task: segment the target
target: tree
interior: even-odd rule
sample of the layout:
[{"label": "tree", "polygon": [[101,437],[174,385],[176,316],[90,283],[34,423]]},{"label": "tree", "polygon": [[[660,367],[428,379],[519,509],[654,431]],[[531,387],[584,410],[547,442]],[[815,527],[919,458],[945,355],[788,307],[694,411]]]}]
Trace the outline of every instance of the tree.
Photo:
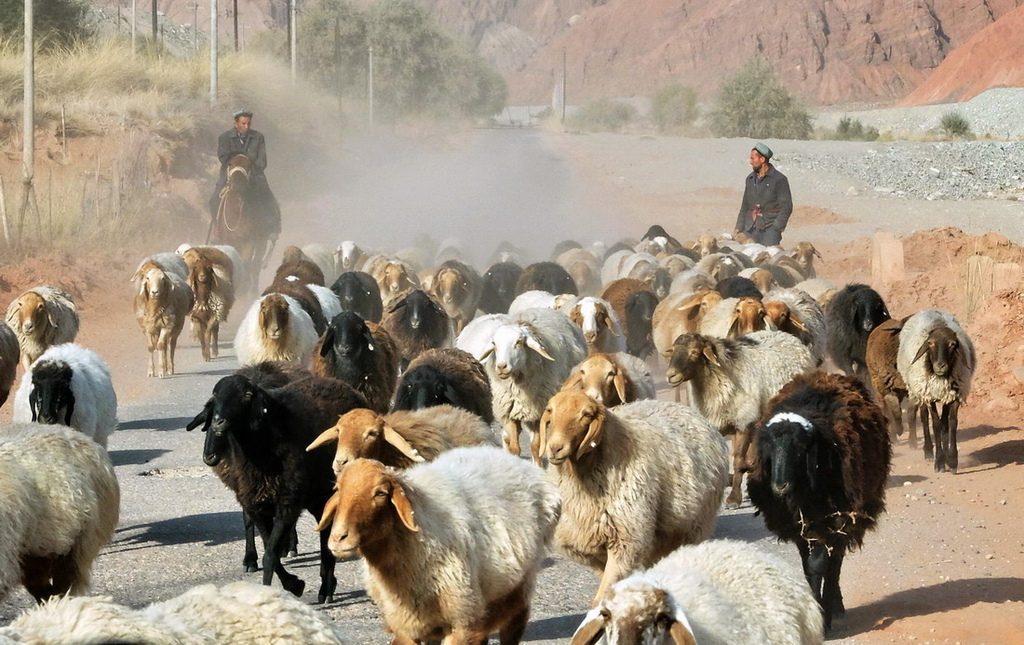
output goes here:
[{"label": "tree", "polygon": [[672,84],[660,88],[655,94],[652,100],[651,111],[651,119],[659,132],[678,132],[695,121],[699,114],[697,106],[697,97],[692,88],[677,84]]},{"label": "tree", "polygon": [[710,125],[713,135],[725,137],[808,139],[812,131],[810,114],[804,105],[779,84],[769,63],[758,55],[751,59],[722,85],[710,116]]},{"label": "tree", "polygon": [[[34,0],[34,23],[37,43],[44,47],[51,46],[67,46],[76,40],[86,38],[92,34],[86,23],[88,4],[83,0]],[[24,4],[22,0],[3,0],[0,4],[0,35],[6,38],[22,39],[24,26]]]}]

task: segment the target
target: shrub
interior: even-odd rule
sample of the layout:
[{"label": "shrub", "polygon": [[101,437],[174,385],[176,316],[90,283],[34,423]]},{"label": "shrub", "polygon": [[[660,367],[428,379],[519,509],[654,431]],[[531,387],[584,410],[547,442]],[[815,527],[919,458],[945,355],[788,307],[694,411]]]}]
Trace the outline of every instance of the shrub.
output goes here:
[{"label": "shrub", "polygon": [[940,129],[948,136],[958,138],[963,138],[971,135],[971,130],[970,123],[962,113],[955,111],[945,113],[941,118],[940,123]]},{"label": "shrub", "polygon": [[601,98],[589,102],[583,105],[571,115],[567,119],[569,126],[574,129],[593,132],[607,131],[618,132],[635,119],[637,111],[632,105],[618,101],[605,98]]},{"label": "shrub", "polygon": [[[92,30],[85,24],[90,4],[82,0],[35,0],[34,5],[34,21],[36,42],[44,49],[51,46],[62,47],[92,35]],[[0,4],[0,36],[22,40],[24,31],[24,0],[3,0]]]},{"label": "shrub", "polygon": [[733,137],[797,139],[808,139],[812,131],[810,113],[804,105],[779,84],[769,63],[761,57],[755,56],[724,82],[710,115],[710,125],[712,133],[721,137]]},{"label": "shrub", "polygon": [[839,140],[875,141],[879,139],[880,134],[877,128],[872,126],[865,127],[860,120],[855,120],[847,116],[845,116],[840,119],[833,137],[829,137]]},{"label": "shrub", "polygon": [[661,88],[657,91],[652,100],[651,111],[651,118],[658,131],[662,133],[676,133],[685,127],[690,125],[695,121],[699,114],[696,94],[692,88],[677,84],[673,84]]}]

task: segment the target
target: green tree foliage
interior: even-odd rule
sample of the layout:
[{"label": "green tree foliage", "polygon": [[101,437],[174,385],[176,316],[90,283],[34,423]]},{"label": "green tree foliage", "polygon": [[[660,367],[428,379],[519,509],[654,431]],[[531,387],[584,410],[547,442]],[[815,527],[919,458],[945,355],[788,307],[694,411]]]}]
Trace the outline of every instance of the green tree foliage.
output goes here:
[{"label": "green tree foliage", "polygon": [[658,131],[662,133],[677,133],[687,126],[692,125],[698,116],[697,97],[692,88],[678,84],[672,84],[660,88],[653,97],[651,108],[651,118]]},{"label": "green tree foliage", "polygon": [[761,57],[755,56],[723,83],[710,116],[710,125],[713,135],[724,137],[742,137],[759,138],[808,139],[812,131],[810,114],[806,108],[778,82],[769,63]]},{"label": "green tree foliage", "polygon": [[[35,36],[40,46],[67,46],[76,40],[88,37],[91,33],[85,22],[88,11],[88,4],[83,0],[33,0]],[[0,33],[4,38],[21,39],[24,34],[24,0],[0,0]]]},{"label": "green tree foliage", "polygon": [[431,114],[437,116],[490,116],[500,111],[507,99],[504,79],[466,43],[440,25],[424,7],[411,0],[382,0],[362,10],[343,0],[319,0],[298,20],[300,69],[325,88],[360,97],[366,92],[369,47],[373,46],[375,107],[380,114],[394,118],[409,114]]},{"label": "green tree foliage", "polygon": [[965,138],[971,136],[971,128],[968,120],[962,113],[955,111],[945,113],[941,118],[940,123],[940,128],[947,136],[955,138]]},{"label": "green tree foliage", "polygon": [[599,98],[580,106],[567,120],[570,127],[576,129],[595,132],[606,131],[616,132],[621,130],[636,118],[637,110],[629,104],[605,98]]},{"label": "green tree foliage", "polygon": [[838,140],[876,141],[880,135],[878,129],[872,126],[865,127],[859,119],[856,120],[844,115],[840,120],[837,125],[834,138]]}]

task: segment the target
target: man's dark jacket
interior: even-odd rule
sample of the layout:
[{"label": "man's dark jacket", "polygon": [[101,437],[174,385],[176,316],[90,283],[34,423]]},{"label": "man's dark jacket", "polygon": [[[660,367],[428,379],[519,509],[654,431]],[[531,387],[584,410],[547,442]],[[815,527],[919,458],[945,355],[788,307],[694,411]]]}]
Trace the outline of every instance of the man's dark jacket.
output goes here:
[{"label": "man's dark jacket", "polygon": [[234,128],[220,135],[218,143],[218,158],[221,164],[218,186],[223,187],[226,183],[227,164],[236,154],[243,154],[250,158],[254,175],[263,176],[267,165],[267,160],[264,135],[258,131],[250,129],[244,139],[240,137],[238,131]]},{"label": "man's dark jacket", "polygon": [[[735,229],[744,232],[756,229],[763,230],[771,228],[780,232],[784,231],[793,210],[793,204],[788,179],[773,166],[769,166],[769,170],[762,179],[753,171],[746,178],[743,198],[736,224]],[[758,203],[761,207],[761,213],[755,221],[753,214],[754,208]]]}]

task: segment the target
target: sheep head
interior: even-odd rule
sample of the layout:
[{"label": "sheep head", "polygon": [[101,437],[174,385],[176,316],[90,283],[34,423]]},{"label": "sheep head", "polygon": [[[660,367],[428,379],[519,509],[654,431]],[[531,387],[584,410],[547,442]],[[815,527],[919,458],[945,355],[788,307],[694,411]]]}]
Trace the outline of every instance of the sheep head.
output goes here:
[{"label": "sheep head", "polygon": [[[383,461],[386,457],[385,446],[390,445],[412,462],[421,462],[426,461],[413,446],[389,424],[384,417],[369,409],[357,408],[341,416],[336,424],[319,435],[305,450],[310,451],[328,443],[337,442],[336,452],[332,467],[335,474],[339,474],[349,463],[361,458]],[[406,466],[406,463],[388,465],[399,466]]]},{"label": "sheep head", "polygon": [[442,269],[434,276],[433,285],[436,296],[441,300],[445,307],[456,307],[465,300],[469,292],[469,283],[458,269],[447,267]]},{"label": "sheep head", "polygon": [[691,248],[699,253],[701,257],[703,257],[720,251],[718,241],[714,236],[708,235],[702,235],[694,243]]},{"label": "sheep head", "polygon": [[764,303],[764,308],[767,319],[777,330],[789,333],[805,343],[810,338],[810,331],[797,315],[793,313],[786,303],[779,301],[769,301]]},{"label": "sheep head", "polygon": [[140,280],[139,291],[139,295],[154,299],[158,299],[163,291],[170,289],[170,280],[160,266],[154,262],[148,261],[142,265],[133,277],[132,281]]},{"label": "sheep head", "polygon": [[33,388],[29,396],[29,402],[32,421],[45,424],[61,424],[70,426],[75,404],[75,399],[71,386],[74,371],[65,361],[44,360],[37,363],[32,367],[31,377]]},{"label": "sheep head", "polygon": [[336,315],[329,323],[322,340],[320,351],[320,356],[325,357],[332,353],[340,357],[356,359],[362,356],[364,348],[372,353],[376,351],[374,338],[371,331],[363,319],[357,313],[345,311]]},{"label": "sheep head", "polygon": [[606,329],[614,336],[619,336],[614,327],[607,305],[599,300],[591,297],[587,297],[580,300],[572,309],[569,315],[570,320],[582,330],[588,346],[592,346],[598,341],[601,330]]},{"label": "sheep head", "polygon": [[539,428],[542,450],[546,451],[550,463],[557,466],[569,459],[577,460],[594,450],[600,443],[606,415],[605,406],[581,391],[563,390],[550,399],[540,421]]},{"label": "sheep head", "polygon": [[[793,413],[779,413],[771,417],[757,432],[757,455],[761,476],[769,480],[773,496],[801,496],[804,492],[812,494],[827,482],[819,481],[819,469],[827,476],[834,476],[842,471],[837,447],[816,430],[808,419]],[[795,502],[794,507],[801,506]]]},{"label": "sheep head", "polygon": [[926,357],[926,367],[931,373],[940,378],[947,378],[952,374],[954,367],[961,358],[961,344],[955,332],[947,326],[933,328],[914,356],[913,363]]},{"label": "sheep head", "polygon": [[362,250],[351,240],[342,242],[334,253],[336,262],[342,271],[350,271],[356,269],[356,264],[364,255]]},{"label": "sheep head", "polygon": [[8,312],[7,321],[15,331],[19,331],[26,335],[32,335],[37,329],[42,333],[48,323],[55,328],[54,321],[49,314],[45,301],[42,296],[34,291],[28,291],[20,296],[12,306],[12,310]]},{"label": "sheep head", "polygon": [[491,345],[479,359],[482,363],[493,355],[493,363],[496,376],[501,379],[512,378],[518,381],[524,374],[524,370],[530,362],[530,355],[528,350],[535,352],[545,359],[553,361],[554,359],[543,345],[531,325],[521,323],[503,325],[496,330],[493,336]]},{"label": "sheep head", "polygon": [[649,643],[683,645],[697,645],[692,628],[683,612],[668,592],[642,579],[630,578],[613,586],[597,606],[588,613],[572,638],[570,645],[595,645],[600,642],[615,643]]},{"label": "sheep head", "polygon": [[280,340],[288,330],[289,322],[289,304],[286,298],[281,294],[273,293],[266,296],[261,300],[258,319],[259,327],[264,335],[271,340]]},{"label": "sheep head", "polygon": [[574,369],[572,373],[561,389],[580,390],[597,401],[609,407],[624,403],[632,399],[632,383],[628,381],[624,370],[610,354],[597,353],[590,356]]},{"label": "sheep head", "polygon": [[405,266],[398,262],[391,262],[383,268],[379,285],[382,292],[388,292],[395,295],[407,290],[415,289],[418,285]]},{"label": "sheep head", "polygon": [[728,337],[748,334],[768,328],[767,314],[760,298],[745,297],[739,299],[735,306],[731,316]]},{"label": "sheep head", "polygon": [[191,270],[187,282],[189,286],[193,291],[197,301],[205,300],[206,296],[217,287],[217,278],[212,263],[205,259],[197,259],[191,266]]},{"label": "sheep head", "polygon": [[719,292],[708,289],[702,288],[679,304],[676,309],[682,313],[684,323],[683,328],[688,333],[696,332],[703,317],[709,310],[720,302],[723,298]]},{"label": "sheep head", "polygon": [[213,468],[219,464],[228,448],[230,434],[242,435],[248,432],[258,432],[262,427],[263,418],[266,414],[268,401],[265,392],[242,375],[236,374],[222,378],[214,387],[213,395],[207,402],[201,412],[185,427],[188,432],[200,426],[207,434],[204,445],[203,462]]},{"label": "sheep head", "polygon": [[791,257],[793,257],[801,267],[803,271],[809,275],[813,274],[813,257],[817,257],[823,259],[821,255],[811,242],[801,241],[796,246],[791,253]]},{"label": "sheep head", "polygon": [[409,531],[416,532],[420,530],[415,520],[415,514],[401,482],[393,470],[376,461],[364,459],[357,459],[347,466],[337,478],[336,491],[326,503],[316,531],[322,531],[330,527],[328,547],[337,558],[347,557],[358,551],[363,555],[385,545],[392,535],[400,529],[399,523]]},{"label": "sheep head", "polygon": [[713,339],[699,334],[683,334],[678,337],[673,344],[672,352],[666,377],[670,385],[674,387],[694,378],[711,364],[720,368],[721,364],[717,355],[717,350]]},{"label": "sheep head", "polygon": [[749,278],[762,293],[767,293],[778,286],[777,282],[771,272],[763,268],[759,268],[752,273]]}]

